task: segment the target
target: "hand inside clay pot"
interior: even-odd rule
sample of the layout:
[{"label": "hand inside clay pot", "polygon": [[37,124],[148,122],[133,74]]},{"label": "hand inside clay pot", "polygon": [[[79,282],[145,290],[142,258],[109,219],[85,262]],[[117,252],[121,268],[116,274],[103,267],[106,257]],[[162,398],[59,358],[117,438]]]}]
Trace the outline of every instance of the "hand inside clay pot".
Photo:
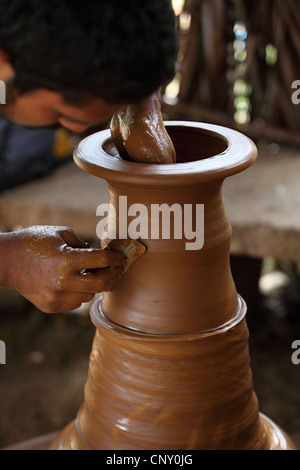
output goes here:
[{"label": "hand inside clay pot", "polygon": [[72,310],[79,307],[84,302],[90,301],[96,293],[111,289],[123,273],[123,268],[127,258],[119,252],[91,248],[76,236],[69,227],[60,227],[36,226],[17,231],[3,234],[3,249],[1,253],[1,284],[17,291],[42,311],[49,313],[54,313]]},{"label": "hand inside clay pot", "polygon": [[121,157],[125,160],[130,160],[143,163],[155,163],[160,164],[176,162],[176,153],[172,142],[164,126],[161,110],[160,93],[156,92],[148,98],[137,104],[130,105],[123,111],[117,113],[111,118],[110,127],[112,139]]}]

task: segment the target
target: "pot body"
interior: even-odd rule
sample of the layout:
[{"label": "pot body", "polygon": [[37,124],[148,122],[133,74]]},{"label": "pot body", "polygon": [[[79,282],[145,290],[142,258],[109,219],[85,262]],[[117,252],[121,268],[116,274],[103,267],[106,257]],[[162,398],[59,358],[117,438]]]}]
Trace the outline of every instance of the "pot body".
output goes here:
[{"label": "pot body", "polygon": [[[160,228],[161,233],[156,235],[168,237],[158,239],[144,238],[138,238],[147,248],[146,253],[125,274],[111,291],[102,293],[102,309],[105,315],[117,324],[148,333],[167,334],[197,332],[217,327],[231,320],[237,313],[238,304],[237,295],[230,271],[229,258],[231,229],[224,210],[221,192],[221,181],[212,184],[192,185],[188,188],[176,185],[167,189],[155,188],[134,189],[130,186],[117,187],[113,184],[108,185],[117,216],[121,209],[119,201],[124,201],[125,194],[128,209],[137,204],[144,207],[148,223],[144,224],[150,233],[154,231],[156,226]],[[189,239],[184,236],[184,229],[186,225],[196,228],[190,230]],[[172,222],[179,226],[178,233],[171,233],[168,228],[173,229]],[[128,226],[139,221],[129,217]],[[120,221],[118,216],[114,219],[119,230]],[[196,233],[192,241],[192,232]],[[196,251],[194,246],[201,246]],[[138,217],[142,224],[144,219]]]},{"label": "pot body", "polygon": [[146,248],[146,253],[135,262],[111,291],[103,293],[91,310],[92,320],[97,329],[91,355],[84,402],[75,421],[65,428],[52,445],[54,449],[219,449],[285,449],[294,448],[288,437],[273,423],[261,414],[253,387],[248,348],[248,332],[245,318],[246,306],[236,291],[230,269],[230,247],[231,227],[223,204],[222,185],[225,178],[244,170],[255,161],[257,155],[254,143],[236,131],[206,124],[173,122],[165,124],[177,152],[177,163],[172,165],[148,165],[124,161],[119,158],[106,131],[87,138],[75,150],[75,160],[82,169],[108,181],[110,209],[107,228],[118,238],[137,238]]}]

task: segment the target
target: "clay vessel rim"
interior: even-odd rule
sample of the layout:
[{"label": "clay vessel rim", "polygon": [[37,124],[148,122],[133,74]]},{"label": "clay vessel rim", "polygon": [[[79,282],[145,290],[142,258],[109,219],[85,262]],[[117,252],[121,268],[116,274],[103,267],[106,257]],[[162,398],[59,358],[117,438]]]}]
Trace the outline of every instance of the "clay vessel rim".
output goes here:
[{"label": "clay vessel rim", "polygon": [[96,327],[103,327],[117,334],[124,336],[124,335],[133,340],[168,341],[173,342],[192,341],[196,341],[200,339],[226,333],[243,320],[246,315],[247,309],[246,303],[238,293],[237,298],[237,306],[235,314],[233,318],[218,327],[198,332],[180,333],[181,334],[171,333],[157,333],[145,332],[123,326],[120,325],[110,320],[103,312],[101,306],[102,295],[100,293],[98,300],[93,303],[90,313],[92,322]]},{"label": "clay vessel rim", "polygon": [[188,183],[209,181],[217,179],[221,180],[245,170],[254,163],[257,157],[257,149],[250,139],[238,131],[221,126],[204,123],[185,121],[165,121],[167,131],[177,128],[183,130],[195,131],[195,135],[199,135],[199,147],[201,143],[201,135],[210,136],[216,141],[216,139],[226,144],[225,150],[212,156],[194,161],[172,164],[149,164],[126,161],[115,155],[108,153],[105,149],[113,146],[109,129],[92,134],[81,141],[74,150],[74,159],[76,164],[86,172],[105,179],[110,182],[130,183],[140,183],[152,185],[160,184],[164,185],[185,184],[188,178]]}]

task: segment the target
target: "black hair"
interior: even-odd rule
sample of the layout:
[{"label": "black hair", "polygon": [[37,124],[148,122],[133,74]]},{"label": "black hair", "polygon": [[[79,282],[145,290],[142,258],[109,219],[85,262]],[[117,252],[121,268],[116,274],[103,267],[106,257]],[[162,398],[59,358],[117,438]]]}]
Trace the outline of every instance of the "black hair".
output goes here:
[{"label": "black hair", "polygon": [[177,52],[177,42],[174,15],[170,0],[65,0],[0,0],[0,48],[8,54],[15,71],[14,87],[19,95],[40,88],[44,88],[58,92],[69,102],[78,102],[84,97],[98,97],[113,104],[134,102],[146,97],[171,80],[174,74]]}]

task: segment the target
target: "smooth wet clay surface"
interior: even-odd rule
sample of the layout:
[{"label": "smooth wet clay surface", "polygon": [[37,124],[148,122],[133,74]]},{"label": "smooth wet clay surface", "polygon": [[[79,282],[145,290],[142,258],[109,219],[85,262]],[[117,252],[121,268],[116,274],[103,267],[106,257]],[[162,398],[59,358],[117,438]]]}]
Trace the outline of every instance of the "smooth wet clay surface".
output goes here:
[{"label": "smooth wet clay surface", "polygon": [[248,331],[244,317],[246,309],[241,300],[239,316],[232,324],[218,330],[204,334],[164,336],[160,335],[147,335],[129,331],[111,323],[104,316],[96,302],[90,314],[97,330],[90,359],[89,375],[85,391],[86,399],[79,411],[76,421],[72,422],[53,443],[53,447],[67,450],[76,449],[82,450],[97,449],[115,450],[154,449],[189,450],[244,449],[255,450],[289,448],[292,444],[282,431],[273,423],[259,413],[258,402],[253,390],[252,375],[249,366]]},{"label": "smooth wet clay surface", "polygon": [[200,250],[186,250],[186,239],[178,239],[174,235],[167,239],[144,238],[140,240],[147,250],[129,269],[111,291],[103,293],[91,309],[91,317],[96,329],[85,390],[85,398],[76,419],[62,431],[52,445],[51,449],[175,449],[179,450],[206,449],[288,449],[294,446],[281,430],[259,412],[259,406],[253,387],[248,347],[248,331],[245,319],[246,305],[236,291],[229,264],[231,229],[223,203],[222,186],[224,179],[245,169],[256,161],[256,147],[244,136],[228,129],[196,123],[171,123],[166,127],[176,149],[177,164],[151,165],[121,160],[113,148],[108,133],[102,132],[83,141],[76,150],[75,160],[82,169],[107,180],[110,194],[110,203],[116,208],[114,217],[118,218],[119,196],[127,196],[128,205],[141,202],[149,209],[154,204],[204,205],[204,242]]}]

